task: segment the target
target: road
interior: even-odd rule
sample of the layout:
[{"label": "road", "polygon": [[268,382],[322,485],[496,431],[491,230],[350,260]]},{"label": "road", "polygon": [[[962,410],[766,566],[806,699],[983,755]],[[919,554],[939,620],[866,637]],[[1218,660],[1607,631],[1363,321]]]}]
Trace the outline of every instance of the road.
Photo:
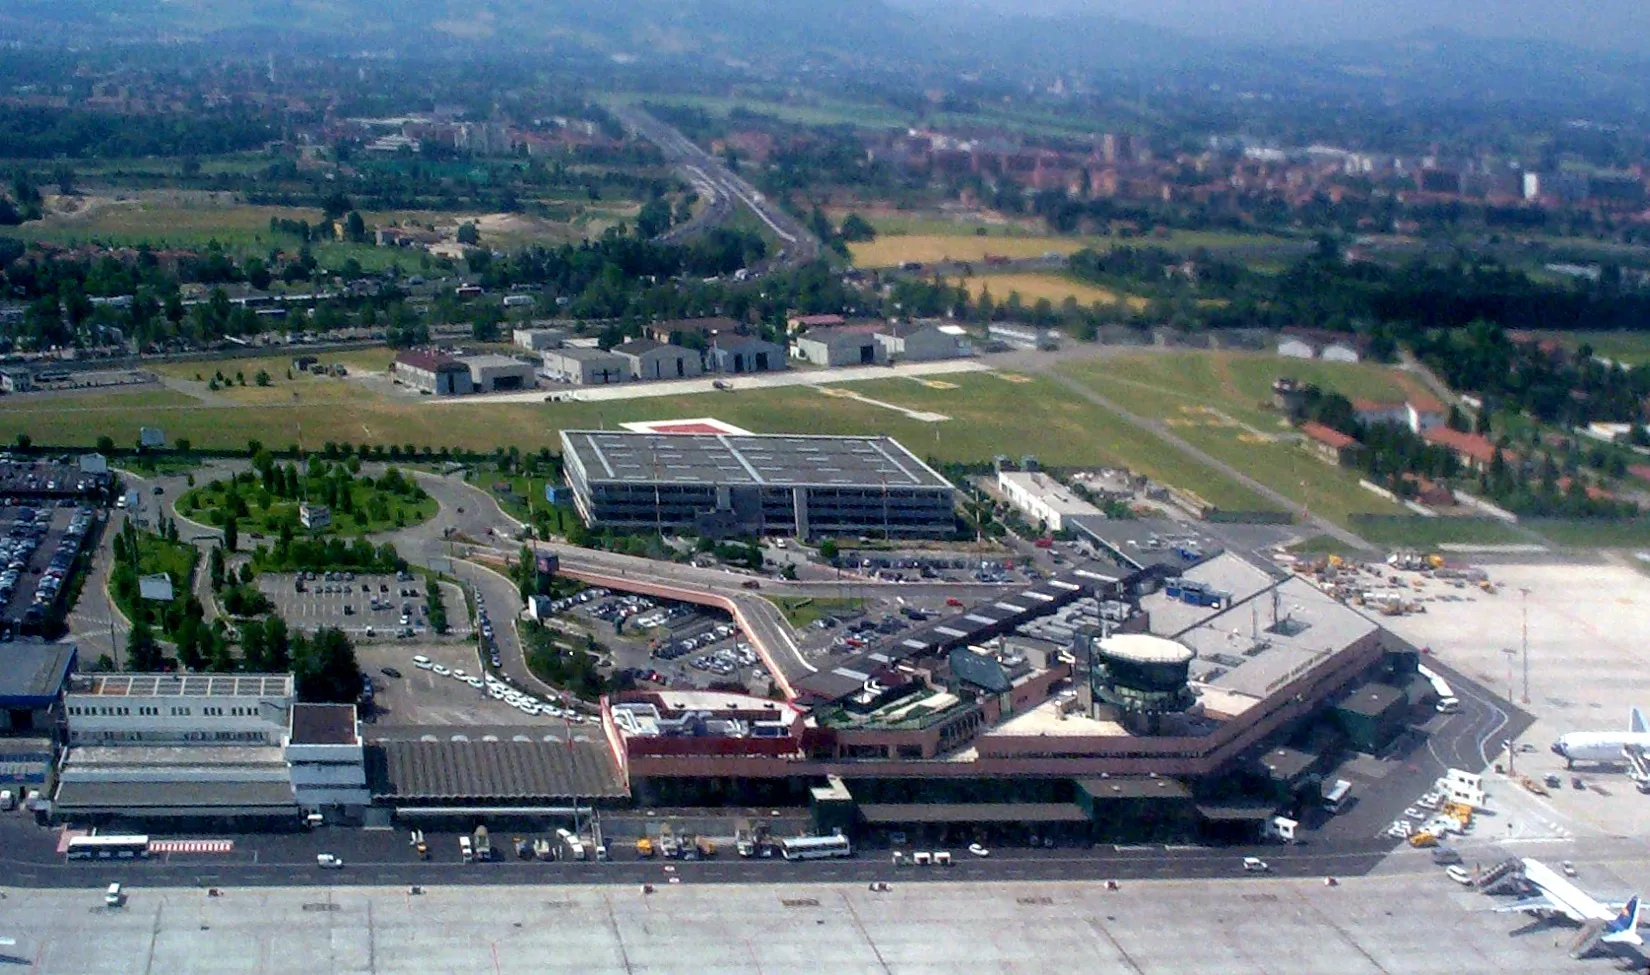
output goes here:
[{"label": "road", "polygon": [[1040,370],[1049,378],[1078,396],[1119,416],[1202,463],[1233,479],[1268,500],[1301,517],[1324,533],[1359,550],[1374,551],[1376,547],[1355,533],[1310,512],[1308,508],[1193,445],[1176,434],[1162,421],[1143,417],[1127,410],[1083,384],[1052,369],[1045,368]]},{"label": "road", "polygon": [[637,106],[613,106],[611,111],[627,129],[659,146],[665,156],[702,195],[709,195],[714,199],[732,199],[749,210],[780,240],[785,253],[776,263],[789,267],[816,260],[821,252],[821,243],[792,216],[769,200],[742,178],[733,173],[725,164],[699,147],[677,130]]}]

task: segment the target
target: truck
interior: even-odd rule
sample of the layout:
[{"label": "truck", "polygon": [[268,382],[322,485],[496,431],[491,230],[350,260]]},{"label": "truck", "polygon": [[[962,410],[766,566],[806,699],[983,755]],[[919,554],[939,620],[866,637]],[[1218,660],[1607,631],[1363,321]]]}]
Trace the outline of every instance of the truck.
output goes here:
[{"label": "truck", "polygon": [[563,828],[556,831],[558,843],[565,859],[580,861],[586,859],[586,851],[582,840],[569,830]]},{"label": "truck", "polygon": [[540,861],[548,861],[554,858],[552,847],[548,840],[543,838],[537,838],[533,844],[533,852],[536,859]]},{"label": "truck", "polygon": [[467,863],[471,863],[475,860],[473,847],[471,839],[468,835],[463,835],[458,838],[462,862]]},{"label": "truck", "polygon": [[488,830],[486,826],[478,826],[474,832],[473,837],[474,854],[476,862],[484,862],[492,859],[492,852]]},{"label": "truck", "polygon": [[643,836],[636,841],[636,853],[639,858],[650,859],[655,856],[656,850],[653,842],[650,838]]},{"label": "truck", "polygon": [[694,845],[697,850],[698,854],[701,858],[709,858],[715,856],[717,849],[716,844],[708,838],[701,836],[695,838]]},{"label": "truck", "polygon": [[533,849],[529,840],[523,837],[515,837],[513,841],[515,852],[518,859],[525,860],[532,859],[533,855]]}]

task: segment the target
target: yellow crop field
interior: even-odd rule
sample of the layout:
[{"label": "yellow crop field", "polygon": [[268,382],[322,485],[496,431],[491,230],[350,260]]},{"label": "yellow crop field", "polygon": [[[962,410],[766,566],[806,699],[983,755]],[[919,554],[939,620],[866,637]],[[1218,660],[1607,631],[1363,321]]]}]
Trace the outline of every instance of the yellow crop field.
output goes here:
[{"label": "yellow crop field", "polygon": [[1007,299],[1011,292],[1017,292],[1025,304],[1030,304],[1045,297],[1058,307],[1068,297],[1073,297],[1082,305],[1087,306],[1097,302],[1115,303],[1120,297],[1133,309],[1144,309],[1148,303],[1146,299],[1136,295],[1125,295],[1104,287],[1082,283],[1059,274],[1047,273],[1008,273],[964,278],[963,283],[975,299],[988,288],[994,302],[1000,303]]},{"label": "yellow crop field", "polygon": [[987,254],[1016,259],[1035,258],[1051,252],[1070,254],[1090,244],[1085,239],[1064,237],[1020,237],[930,234],[880,236],[872,241],[850,245],[850,254],[855,266],[866,268],[893,267],[908,262],[928,264],[947,261],[966,262],[983,262]]}]

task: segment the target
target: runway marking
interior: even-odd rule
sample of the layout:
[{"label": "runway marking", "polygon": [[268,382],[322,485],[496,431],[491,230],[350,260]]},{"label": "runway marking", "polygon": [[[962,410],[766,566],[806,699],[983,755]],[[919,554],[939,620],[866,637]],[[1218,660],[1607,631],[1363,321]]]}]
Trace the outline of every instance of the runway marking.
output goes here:
[{"label": "runway marking", "polygon": [[229,853],[234,851],[234,840],[204,839],[202,840],[150,840],[149,851],[153,853]]}]

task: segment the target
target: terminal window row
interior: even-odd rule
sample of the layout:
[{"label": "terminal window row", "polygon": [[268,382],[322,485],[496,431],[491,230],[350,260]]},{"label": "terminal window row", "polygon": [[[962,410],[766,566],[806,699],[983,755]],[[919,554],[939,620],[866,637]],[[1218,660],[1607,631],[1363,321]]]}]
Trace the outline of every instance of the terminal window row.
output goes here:
[{"label": "terminal window row", "polygon": [[[92,706],[72,705],[67,708],[67,713],[72,717],[113,716],[128,716],[132,714],[130,706]],[[258,715],[258,709],[250,707],[231,707],[227,709],[219,706],[206,706],[201,709],[204,716],[254,717]],[[175,717],[193,717],[193,708],[189,706],[171,706],[168,715]],[[162,710],[156,706],[138,706],[137,711],[138,716],[160,716]]]}]

